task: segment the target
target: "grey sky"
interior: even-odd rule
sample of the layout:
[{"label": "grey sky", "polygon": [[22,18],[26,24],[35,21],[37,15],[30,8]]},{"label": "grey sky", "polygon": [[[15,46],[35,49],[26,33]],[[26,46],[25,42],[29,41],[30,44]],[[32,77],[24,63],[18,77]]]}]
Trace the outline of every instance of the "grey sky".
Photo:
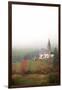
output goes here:
[{"label": "grey sky", "polygon": [[58,40],[58,8],[56,7],[45,7],[41,6],[43,7],[37,6],[38,7],[34,6],[30,6],[18,5],[13,5],[12,8],[12,45],[13,49],[15,47],[22,48],[27,47],[25,48],[32,47],[39,47],[43,46],[41,47],[46,47],[48,41],[48,37],[50,39],[51,43],[51,44],[55,45],[56,44],[57,46]]}]

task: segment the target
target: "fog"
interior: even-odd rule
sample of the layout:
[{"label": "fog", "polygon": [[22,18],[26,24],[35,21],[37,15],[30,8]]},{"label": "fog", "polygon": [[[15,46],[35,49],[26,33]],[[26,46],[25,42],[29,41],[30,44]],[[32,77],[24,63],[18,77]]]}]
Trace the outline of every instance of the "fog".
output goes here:
[{"label": "fog", "polygon": [[12,48],[35,48],[46,47],[48,42],[48,39],[50,39],[51,45],[56,46],[54,45],[58,45],[58,8],[56,7],[52,7],[36,6],[30,6],[24,5],[26,6],[22,5],[12,5]]}]

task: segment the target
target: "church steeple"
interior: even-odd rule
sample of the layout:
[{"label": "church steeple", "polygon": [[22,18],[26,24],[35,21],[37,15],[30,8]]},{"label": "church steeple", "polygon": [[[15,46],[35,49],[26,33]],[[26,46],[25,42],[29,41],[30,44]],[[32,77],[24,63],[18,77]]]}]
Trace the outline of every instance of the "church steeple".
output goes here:
[{"label": "church steeple", "polygon": [[50,39],[48,39],[48,48],[49,60],[50,62],[51,56],[51,46]]},{"label": "church steeple", "polygon": [[49,52],[51,52],[51,48],[50,39],[48,39],[48,48]]}]

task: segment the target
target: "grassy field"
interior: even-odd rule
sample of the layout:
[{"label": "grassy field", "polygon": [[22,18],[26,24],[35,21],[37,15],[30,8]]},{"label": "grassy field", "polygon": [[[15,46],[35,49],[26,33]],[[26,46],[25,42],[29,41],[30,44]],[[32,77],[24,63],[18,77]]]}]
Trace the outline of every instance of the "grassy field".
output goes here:
[{"label": "grassy field", "polygon": [[31,60],[27,60],[27,63],[26,61],[24,62],[16,63],[12,65],[12,85],[13,87],[18,86],[22,86],[20,87],[25,86],[34,86],[39,85],[43,86],[48,85],[58,85],[59,83],[59,71],[58,67],[56,68],[54,68],[52,63],[48,63],[48,61],[43,61],[39,60],[35,61]]}]

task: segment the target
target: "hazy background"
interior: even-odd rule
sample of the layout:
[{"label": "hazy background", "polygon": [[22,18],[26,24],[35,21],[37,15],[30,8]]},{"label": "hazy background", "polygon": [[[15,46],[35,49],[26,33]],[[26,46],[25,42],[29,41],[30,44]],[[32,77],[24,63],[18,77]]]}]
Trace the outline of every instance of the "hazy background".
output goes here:
[{"label": "hazy background", "polygon": [[12,8],[12,47],[15,48],[37,48],[46,47],[48,42],[48,39],[50,39],[51,43],[53,46],[58,45],[58,8],[54,7],[50,7],[38,6],[29,6],[25,5],[27,6],[21,5],[13,5]]}]

